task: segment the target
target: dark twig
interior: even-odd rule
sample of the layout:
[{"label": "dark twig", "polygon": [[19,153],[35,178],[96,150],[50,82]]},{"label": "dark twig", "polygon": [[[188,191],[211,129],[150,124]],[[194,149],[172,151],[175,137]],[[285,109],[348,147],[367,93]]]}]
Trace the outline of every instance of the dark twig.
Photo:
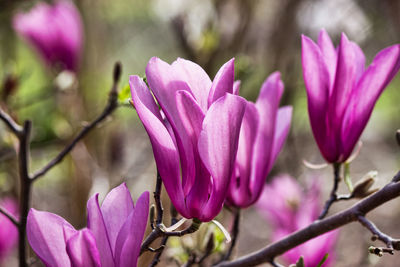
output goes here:
[{"label": "dark twig", "polygon": [[[317,221],[302,229],[286,237],[259,250],[232,261],[230,262],[223,262],[214,266],[223,267],[243,267],[254,266],[262,263],[269,262],[276,257],[299,245],[304,243],[313,238],[343,226],[352,222],[357,221],[359,216],[364,216],[372,210],[391,200],[400,196],[400,183],[395,182],[391,182],[375,193],[365,198],[349,208],[327,218]],[[400,249],[396,247],[392,247],[396,250]]]},{"label": "dark twig", "polygon": [[392,249],[400,250],[400,241],[399,239],[395,239],[380,231],[375,224],[362,215],[357,216],[359,222],[370,231],[373,234],[372,241],[379,240],[386,244],[387,248]]},{"label": "dark twig", "polygon": [[22,127],[15,122],[5,111],[0,108],[0,118],[13,133],[18,137],[22,134]]},{"label": "dark twig", "polygon": [[26,258],[27,247],[26,242],[26,229],[27,217],[29,210],[31,189],[32,181],[29,175],[29,143],[31,128],[32,124],[31,121],[25,121],[21,134],[19,136],[19,144],[18,159],[19,165],[20,187],[20,222],[18,230],[19,238],[19,267],[27,267]]},{"label": "dark twig", "polygon": [[82,139],[94,128],[102,121],[110,115],[118,106],[118,94],[117,87],[121,74],[121,67],[120,63],[116,63],[114,68],[113,81],[113,85],[110,91],[109,95],[108,102],[102,113],[93,121],[89,125],[85,126],[75,138],[53,159],[46,165],[41,169],[35,172],[32,176],[32,180],[35,180],[44,175],[51,169],[56,165],[61,162],[64,158],[75,146],[78,142]]},{"label": "dark twig", "polygon": [[284,267],[284,266],[278,263],[274,260],[271,260],[269,263],[274,267]]},{"label": "dark twig", "polygon": [[340,174],[341,164],[339,163],[335,163],[333,164],[334,172],[334,182],[333,187],[330,194],[330,198],[326,201],[325,205],[321,213],[318,218],[320,220],[324,218],[327,214],[331,205],[335,202],[338,201],[337,191],[338,189],[338,185],[340,181]]},{"label": "dark twig", "polygon": [[231,256],[235,246],[236,245],[239,233],[240,215],[240,209],[236,209],[238,210],[234,211],[234,222],[232,230],[232,240],[228,251],[224,256],[222,260],[223,261],[229,260],[229,259]]},{"label": "dark twig", "polygon": [[16,227],[19,227],[19,223],[17,219],[11,214],[3,208],[1,206],[0,208],[0,213],[7,217]]},{"label": "dark twig", "polygon": [[[159,174],[159,172],[157,172],[157,177],[156,188],[154,194],[157,210],[157,221],[156,219],[157,225],[158,225],[162,223],[163,215],[163,209],[161,200],[161,196],[162,180]],[[164,236],[162,240],[159,248],[160,248],[155,255],[149,267],[155,267],[160,261],[161,256],[164,250],[166,245],[169,238],[169,236]],[[172,206],[171,211],[171,225],[173,225],[178,222],[177,221],[176,216],[176,211],[175,213]]]}]

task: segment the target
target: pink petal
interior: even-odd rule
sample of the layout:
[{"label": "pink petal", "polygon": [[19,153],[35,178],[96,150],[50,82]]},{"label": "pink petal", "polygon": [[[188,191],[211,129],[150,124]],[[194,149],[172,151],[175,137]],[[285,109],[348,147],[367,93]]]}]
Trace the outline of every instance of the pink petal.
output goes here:
[{"label": "pink petal", "polygon": [[184,194],[187,195],[194,184],[197,173],[200,167],[201,161],[198,155],[197,144],[198,137],[202,128],[202,123],[204,119],[204,114],[201,108],[191,94],[186,91],[178,91],[176,95],[177,108],[181,117],[182,123],[185,128],[187,133],[191,140],[191,148],[193,149],[194,161],[189,164],[194,164],[196,171],[196,176],[184,177],[184,179],[186,182],[184,186]]},{"label": "pink petal", "polygon": [[251,198],[250,184],[251,166],[256,135],[258,131],[259,121],[260,120],[259,115],[254,103],[247,102],[246,108],[240,131],[238,149],[236,159],[236,166],[239,172],[238,177],[233,176],[230,185],[230,189],[228,195],[228,201],[232,204],[239,207],[243,207],[247,206],[248,202]]},{"label": "pink petal", "polygon": [[222,207],[227,191],[229,183],[233,170],[237,150],[240,127],[245,110],[246,102],[242,97],[227,94],[219,99],[211,105],[203,122],[203,129],[199,136],[198,147],[201,159],[211,175],[213,180],[211,194],[202,218],[198,218],[204,221],[208,221],[212,219],[218,214]]},{"label": "pink petal", "polygon": [[333,84],[335,77],[337,62],[337,55],[336,50],[328,34],[325,29],[322,29],[319,34],[318,43],[318,45],[323,56],[327,69],[329,73],[329,81],[330,79],[329,85],[330,89],[333,85]]},{"label": "pink petal", "polygon": [[208,106],[210,107],[213,102],[214,102],[221,97],[222,97],[226,94],[224,93],[228,93],[232,94],[233,92],[234,76],[234,59],[232,59],[227,62],[220,68],[213,81],[211,89],[208,98]]},{"label": "pink petal", "polygon": [[271,161],[270,166],[272,166],[281,150],[289,132],[292,116],[292,108],[291,106],[287,106],[279,109],[277,113],[277,114],[274,137],[272,152]]},{"label": "pink petal", "polygon": [[115,243],[119,232],[122,226],[125,222],[130,214],[133,210],[134,206],[132,198],[128,189],[125,183],[124,183],[110,191],[105,198],[101,206],[101,211],[111,246],[113,252],[114,254]]},{"label": "pink petal", "polygon": [[183,59],[179,57],[172,65],[173,71],[178,75],[176,76],[185,81],[188,85],[192,94],[203,110],[203,111],[207,111],[207,104],[208,96],[212,83],[209,77],[205,71],[197,64],[188,60]]},{"label": "pink petal", "polygon": [[176,101],[176,92],[180,90],[191,92],[191,90],[186,82],[179,76],[179,72],[175,71],[173,67],[158,58],[151,58],[146,68],[146,74],[149,85],[171,126],[174,132],[181,162],[182,174],[183,179],[181,184],[186,185],[186,177],[193,177],[195,174],[195,169],[192,163],[194,159],[193,151],[190,146],[191,141],[189,136],[187,135],[178,111]]},{"label": "pink petal", "polygon": [[27,238],[32,248],[41,260],[48,266],[67,267],[71,266],[69,258],[66,251],[66,244],[64,238],[63,225],[73,228],[70,224],[61,217],[52,213],[39,211],[31,209],[28,215],[27,222]]},{"label": "pink petal", "polygon": [[96,246],[96,241],[93,235],[90,230],[85,228],[77,232],[67,240],[66,247],[66,251],[69,256],[73,267],[101,267],[100,256]]},{"label": "pink petal", "polygon": [[140,251],[141,245],[143,239],[147,224],[149,209],[149,192],[144,192],[137,201],[136,206],[133,212],[131,213],[126,222],[122,227],[117,237],[115,253],[116,263],[118,267],[136,267]]},{"label": "pink petal", "polygon": [[350,155],[354,148],[371,115],[374,106],[380,95],[388,84],[396,74],[400,67],[400,45],[396,45],[387,48],[378,53],[371,64],[367,69],[360,79],[352,95],[343,120],[342,132],[343,154],[343,160],[347,159]]},{"label": "pink petal", "polygon": [[114,266],[114,263],[112,250],[109,237],[107,231],[101,210],[99,206],[98,199],[98,193],[89,199],[87,203],[87,210],[88,214],[87,223],[87,228],[90,229],[94,236],[96,241],[98,252],[99,250],[101,262],[103,266],[110,266],[110,267]]},{"label": "pink petal", "polygon": [[241,82],[242,81],[238,80],[234,82],[233,89],[233,94],[235,95],[239,95],[239,93]]},{"label": "pink petal", "polygon": [[138,76],[130,76],[130,83],[133,102],[140,118],[150,138],[157,167],[169,195],[175,207],[183,216],[188,215],[186,209],[180,176],[180,165],[178,152],[168,130],[161,120],[161,115],[154,108],[154,104],[150,101],[151,95],[144,82]]},{"label": "pink petal", "polygon": [[318,46],[309,38],[305,36],[302,36],[302,58],[303,76],[307,93],[308,105],[308,109],[312,131],[321,152],[328,161],[335,161],[338,155],[337,148],[334,138],[329,138],[332,133],[328,132],[326,122],[327,110],[329,98],[329,90],[330,86],[329,77],[329,73],[325,63],[325,60]]}]

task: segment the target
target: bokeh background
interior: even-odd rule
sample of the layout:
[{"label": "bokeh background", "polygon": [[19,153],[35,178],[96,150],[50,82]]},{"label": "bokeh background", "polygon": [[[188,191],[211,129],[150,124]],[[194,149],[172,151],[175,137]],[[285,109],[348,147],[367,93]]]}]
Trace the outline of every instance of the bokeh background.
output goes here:
[{"label": "bokeh background", "polygon": [[[16,35],[11,25],[13,15],[19,10],[29,10],[38,0],[1,0],[0,6],[0,105],[10,112],[18,122],[31,118],[33,125],[31,169],[36,170],[53,157],[79,130],[85,122],[89,121],[101,112],[107,100],[107,94],[112,82],[112,69],[115,62],[120,61],[124,67],[120,90],[127,85],[129,75],[136,74],[143,75],[148,60],[155,55],[170,63],[178,57],[189,59],[201,65],[212,78],[223,63],[235,56],[236,78],[242,81],[240,94],[250,100],[255,100],[263,80],[274,71],[279,70],[286,87],[281,105],[293,105],[294,116],[289,137],[268,180],[278,173],[288,173],[303,182],[312,178],[319,179],[323,187],[324,197],[328,196],[332,180],[332,169],[312,170],[303,165],[303,159],[316,164],[323,162],[312,136],[308,119],[307,106],[300,61],[300,35],[304,34],[316,40],[320,28],[326,28],[336,45],[341,32],[345,32],[350,39],[357,42],[364,51],[369,63],[378,51],[392,44],[400,42],[400,1],[396,0],[136,0],[79,0],[75,2],[83,17],[85,35],[83,56],[76,86],[61,90],[55,86],[56,74],[44,66],[33,48]],[[143,190],[153,191],[155,181],[155,166],[149,141],[134,109],[122,100],[121,106],[112,117],[82,141],[64,161],[36,183],[33,190],[32,203],[35,208],[60,214],[78,228],[86,225],[86,200],[95,192],[100,192],[102,196],[111,188],[123,182],[127,182],[135,200]],[[400,127],[400,78],[396,77],[390,84],[378,102],[371,119],[362,137],[363,145],[360,154],[350,167],[354,182],[371,170],[379,171],[377,186],[381,186],[391,179],[399,167],[400,150],[394,138],[395,131]],[[343,228],[337,245],[336,266],[398,266],[399,256],[369,257],[367,249],[370,244],[370,233],[356,223]],[[0,196],[18,196],[18,176],[14,142],[4,125],[0,124]],[[270,230],[268,224],[252,207],[244,211],[237,254],[242,255],[268,244]],[[370,216],[382,230],[397,238],[400,234],[397,221],[400,217],[400,202],[396,200],[373,212]],[[218,219],[229,229],[232,217],[225,210]],[[351,205],[354,201],[334,205],[332,212]],[[16,266],[16,259],[12,255],[3,266]],[[145,266],[151,255],[144,255],[140,266]],[[196,245],[195,239],[186,238],[185,242]],[[174,266],[174,262],[165,261],[162,266]],[[173,255],[177,251],[171,250],[163,256]],[[339,191],[347,193],[343,183]],[[164,195],[164,202],[168,207],[168,198]],[[172,246],[179,241],[171,240]],[[37,261],[33,266],[42,266]]]}]

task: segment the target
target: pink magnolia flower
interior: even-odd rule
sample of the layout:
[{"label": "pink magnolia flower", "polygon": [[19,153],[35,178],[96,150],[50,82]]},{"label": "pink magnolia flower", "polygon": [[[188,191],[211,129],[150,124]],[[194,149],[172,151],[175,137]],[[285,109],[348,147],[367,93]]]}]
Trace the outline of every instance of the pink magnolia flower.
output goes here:
[{"label": "pink magnolia flower", "polygon": [[[225,199],[233,169],[238,143],[239,131],[246,105],[246,101],[237,95],[233,95],[234,71],[234,61],[230,60],[222,66],[212,82],[208,76],[201,67],[194,63],[183,59],[178,59],[170,65],[157,58],[152,58],[147,65],[146,72],[147,79],[151,92],[139,76],[130,76],[130,83],[133,102],[140,118],[150,138],[158,170],[171,200],[178,212],[187,218],[195,218],[205,222],[213,219],[221,211]],[[161,108],[161,112],[154,98],[152,92]]]},{"label": "pink magnolia flower", "polygon": [[149,192],[144,192],[138,199],[135,207],[129,191],[124,183],[109,192],[100,207],[98,201],[98,193],[90,198],[87,203],[88,215],[88,227],[78,231],[64,219],[52,213],[30,209],[27,221],[27,238],[32,248],[41,260],[48,266],[68,267],[72,266],[77,267],[111,267],[136,266],[147,223],[149,204]]},{"label": "pink magnolia flower", "polygon": [[308,110],[313,133],[320,150],[325,159],[329,162],[344,162],[351,154],[358,140],[368,121],[374,106],[379,96],[398,71],[400,67],[400,45],[391,46],[379,52],[368,68],[365,68],[365,56],[357,44],[348,40],[344,33],[336,50],[325,30],[321,30],[317,45],[308,37],[302,35],[302,57],[303,75],[308,98]]},{"label": "pink magnolia flower", "polygon": [[[315,181],[305,193],[296,180],[288,175],[282,175],[275,178],[271,184],[265,185],[264,189],[256,206],[261,215],[265,217],[271,224],[273,228],[273,241],[277,241],[296,231],[301,229],[307,226],[317,219],[321,209],[320,202],[320,185]],[[289,264],[295,263],[302,255],[305,262],[305,266],[311,267],[316,266],[328,252],[329,256],[323,266],[327,266],[333,263],[335,258],[335,253],[334,249],[339,231],[336,230],[317,237],[303,244],[298,246],[283,254],[283,259]]]},{"label": "pink magnolia flower", "polygon": [[16,14],[13,20],[14,27],[17,32],[34,46],[47,64],[53,67],[61,64],[61,68],[73,71],[77,70],[81,54],[83,39],[83,31],[81,18],[79,12],[72,2],[65,0],[61,0],[52,5],[47,4],[42,2],[37,4],[34,8],[27,13],[20,13]]},{"label": "pink magnolia flower", "polygon": [[[9,254],[13,249],[16,245],[18,238],[18,229],[7,217],[0,213],[0,263],[6,259]],[[17,202],[13,199],[8,197],[0,200],[0,206],[11,214],[15,217],[18,217],[18,206]]]},{"label": "pink magnolia flower", "polygon": [[278,108],[280,99],[283,92],[283,84],[280,78],[280,72],[275,72],[268,77],[262,86],[259,96],[256,103],[248,102],[240,131],[238,151],[236,161],[236,169],[232,177],[227,198],[227,204],[243,208],[250,206],[257,201],[261,193],[265,180],[275,161],[283,145],[289,131],[292,112],[292,108],[288,106],[286,107]]}]

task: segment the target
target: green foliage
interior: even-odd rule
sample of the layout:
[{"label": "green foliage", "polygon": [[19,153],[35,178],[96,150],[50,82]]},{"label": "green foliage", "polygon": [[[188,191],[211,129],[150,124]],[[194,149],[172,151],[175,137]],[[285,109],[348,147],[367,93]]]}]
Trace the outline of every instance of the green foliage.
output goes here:
[{"label": "green foliage", "polygon": [[329,255],[327,252],[321,261],[320,261],[316,267],[321,267],[323,264],[327,259]]}]

